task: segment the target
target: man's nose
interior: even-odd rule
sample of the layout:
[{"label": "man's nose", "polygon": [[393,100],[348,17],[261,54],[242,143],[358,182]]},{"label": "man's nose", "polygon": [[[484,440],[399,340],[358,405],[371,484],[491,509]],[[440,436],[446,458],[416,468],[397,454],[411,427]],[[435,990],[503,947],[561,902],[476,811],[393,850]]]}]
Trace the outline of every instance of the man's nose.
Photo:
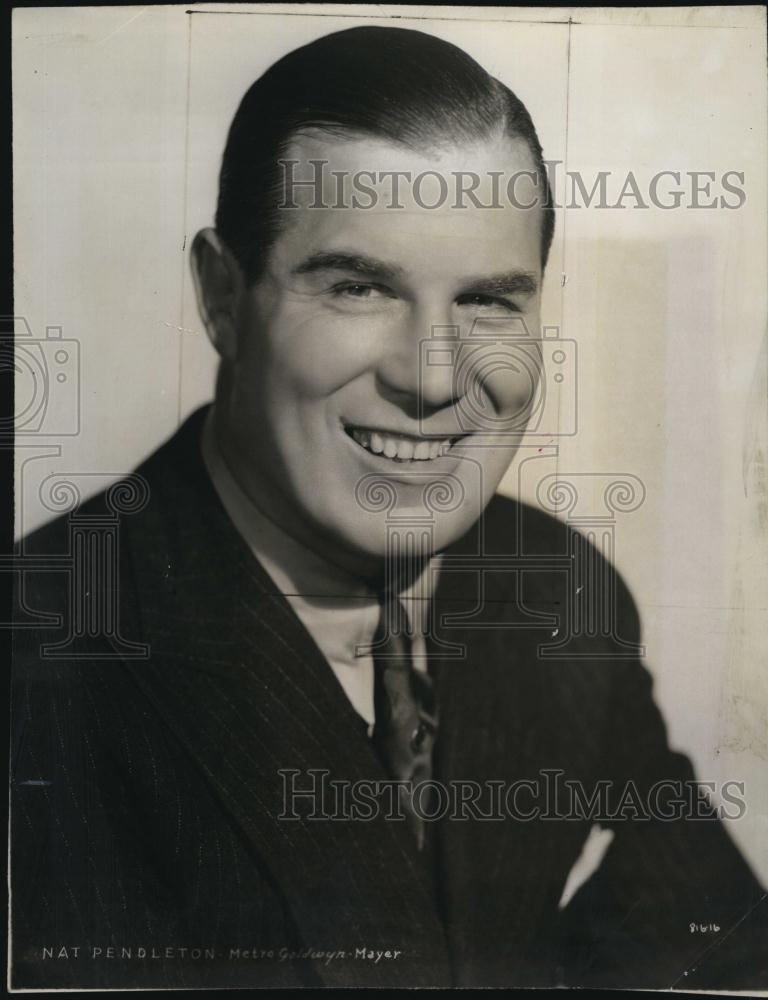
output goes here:
[{"label": "man's nose", "polygon": [[414,311],[407,321],[400,326],[382,352],[377,374],[382,391],[393,400],[409,410],[417,411],[421,416],[453,405],[461,394],[456,383],[454,360],[447,351],[436,352],[434,332],[441,329],[454,329],[449,313],[423,309]]}]

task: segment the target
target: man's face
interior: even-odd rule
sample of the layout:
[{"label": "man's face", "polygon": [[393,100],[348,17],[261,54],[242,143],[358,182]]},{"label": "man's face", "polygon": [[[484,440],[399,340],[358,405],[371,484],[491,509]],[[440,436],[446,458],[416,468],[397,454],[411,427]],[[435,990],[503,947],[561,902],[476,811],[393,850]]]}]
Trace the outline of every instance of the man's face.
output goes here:
[{"label": "man's face", "polygon": [[[472,526],[495,491],[514,454],[539,372],[541,209],[514,208],[502,195],[503,208],[484,208],[493,201],[492,171],[510,174],[534,169],[525,143],[507,138],[420,155],[394,144],[364,138],[344,140],[300,136],[289,151],[297,180],[313,176],[309,160],[326,160],[325,208],[308,208],[313,192],[294,193],[298,208],[286,209],[286,225],[271,251],[262,277],[242,293],[236,319],[236,356],[231,363],[231,392],[220,403],[218,437],[236,479],[262,510],[295,537],[344,565],[368,568],[386,556],[388,532],[421,524],[417,544],[442,549]],[[373,207],[338,207],[336,171],[348,178],[362,171],[439,171],[449,182],[450,194],[437,209],[422,207],[440,201],[436,180],[425,180],[420,192],[401,180],[398,208],[393,208],[391,181],[363,181],[377,192]],[[476,204],[467,196],[457,208],[452,177],[459,171],[472,171],[481,178]],[[517,185],[519,203],[533,202],[536,189]],[[360,206],[375,199],[360,195]]]}]

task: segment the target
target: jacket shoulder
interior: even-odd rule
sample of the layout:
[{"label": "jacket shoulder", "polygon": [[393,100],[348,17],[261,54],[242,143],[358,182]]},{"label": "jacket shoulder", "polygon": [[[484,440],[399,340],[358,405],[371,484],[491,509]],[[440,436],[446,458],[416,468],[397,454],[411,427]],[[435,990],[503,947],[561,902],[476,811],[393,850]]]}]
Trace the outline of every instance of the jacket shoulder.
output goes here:
[{"label": "jacket shoulder", "polygon": [[528,503],[497,493],[489,503],[483,515],[484,531],[486,547],[493,551],[515,551],[521,554],[547,554],[554,555],[567,552],[572,529],[562,520]]},{"label": "jacket shoulder", "polygon": [[534,603],[544,602],[571,616],[570,627],[585,616],[601,614],[601,608],[610,607],[613,621],[610,626],[628,642],[627,649],[640,643],[640,619],[636,604],[624,578],[607,553],[599,549],[595,538],[562,519],[522,501],[497,494],[488,505],[481,519],[478,537],[474,541],[484,555],[497,556],[507,555],[519,561],[520,571],[508,570],[504,573],[509,590],[516,594],[518,583]]}]

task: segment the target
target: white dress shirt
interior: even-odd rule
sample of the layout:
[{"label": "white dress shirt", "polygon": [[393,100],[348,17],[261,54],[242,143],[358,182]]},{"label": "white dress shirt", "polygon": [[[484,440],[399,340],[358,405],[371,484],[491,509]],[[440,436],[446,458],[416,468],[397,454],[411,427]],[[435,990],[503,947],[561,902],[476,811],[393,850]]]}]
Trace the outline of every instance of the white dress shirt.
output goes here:
[{"label": "white dress shirt", "polygon": [[[285,533],[257,507],[236,482],[215,441],[212,406],[204,425],[201,444],[204,461],[214,487],[232,522],[276,587],[285,597],[326,658],[352,706],[367,723],[371,735],[374,721],[374,666],[369,650],[379,621],[380,609],[376,593],[365,583],[326,561]],[[420,577],[399,594],[413,631],[412,652],[414,668],[427,669],[425,634],[427,630],[429,605],[439,570],[440,556],[435,556],[426,566]]]}]

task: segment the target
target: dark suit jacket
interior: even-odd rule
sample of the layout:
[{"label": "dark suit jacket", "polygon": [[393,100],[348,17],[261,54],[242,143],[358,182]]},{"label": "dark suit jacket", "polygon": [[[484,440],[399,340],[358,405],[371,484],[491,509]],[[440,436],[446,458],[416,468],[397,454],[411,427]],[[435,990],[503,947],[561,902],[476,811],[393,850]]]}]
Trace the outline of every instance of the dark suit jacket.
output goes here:
[{"label": "dark suit jacket", "polygon": [[[15,633],[12,840],[13,986],[507,985],[768,986],[761,888],[718,821],[618,820],[603,864],[564,910],[557,909],[563,886],[592,826],[591,819],[445,819],[431,826],[437,890],[404,825],[379,816],[369,821],[283,819],[284,770],[324,769],[335,782],[387,778],[360,721],[320,651],[231,525],[204,470],[199,450],[200,410],[138,470],[150,488],[147,505],[119,522],[119,569],[108,589],[118,588],[121,639],[149,645],[147,658],[104,654],[104,638],[82,637],[68,659],[41,655],[41,644],[54,643],[66,634],[77,581],[59,568],[25,572],[20,597],[25,609],[62,616],[62,628],[20,628]],[[669,750],[646,670],[637,659],[616,658],[610,636],[576,637],[566,660],[542,658],[539,646],[552,641],[553,619],[566,629],[574,582],[561,566],[580,543],[559,521],[509,500],[496,497],[477,526],[450,549],[434,601],[436,636],[429,643],[441,718],[434,773],[443,783],[531,780],[547,768],[590,789],[597,781],[634,782],[641,795],[659,779],[692,779],[689,761]],[[28,538],[25,553],[66,554],[72,522],[63,517]],[[637,642],[638,617],[621,581],[615,580],[620,638]],[[506,567],[480,575],[470,557],[482,550],[486,569],[497,555],[529,558],[524,574]],[[104,513],[103,495],[81,506],[80,519]],[[462,644],[467,655],[454,660],[439,643]],[[719,925],[720,932],[691,932],[690,923]]]}]

